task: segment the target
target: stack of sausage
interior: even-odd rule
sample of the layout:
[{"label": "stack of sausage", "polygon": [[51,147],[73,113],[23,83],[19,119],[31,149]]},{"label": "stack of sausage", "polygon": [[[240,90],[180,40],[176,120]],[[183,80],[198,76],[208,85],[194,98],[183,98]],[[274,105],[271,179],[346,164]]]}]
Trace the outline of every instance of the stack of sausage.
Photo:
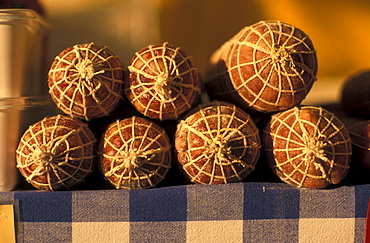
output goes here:
[{"label": "stack of sausage", "polygon": [[92,43],[73,46],[61,52],[52,63],[48,78],[49,92],[62,114],[46,118],[30,126],[21,139],[17,151],[17,165],[22,175],[35,187],[44,190],[62,190],[77,187],[94,169],[94,162],[98,167],[99,173],[117,189],[144,189],[158,186],[171,173],[197,184],[217,184],[245,181],[258,165],[267,162],[266,167],[278,179],[298,187],[325,188],[338,184],[345,178],[350,167],[352,149],[351,138],[346,126],[337,116],[322,107],[300,105],[310,91],[315,81],[318,67],[316,53],[311,40],[303,31],[292,25],[278,21],[261,21],[243,29],[212,54],[208,71],[202,76],[191,58],[179,47],[166,43],[150,45],[137,52],[126,69],[122,63],[107,47]]}]

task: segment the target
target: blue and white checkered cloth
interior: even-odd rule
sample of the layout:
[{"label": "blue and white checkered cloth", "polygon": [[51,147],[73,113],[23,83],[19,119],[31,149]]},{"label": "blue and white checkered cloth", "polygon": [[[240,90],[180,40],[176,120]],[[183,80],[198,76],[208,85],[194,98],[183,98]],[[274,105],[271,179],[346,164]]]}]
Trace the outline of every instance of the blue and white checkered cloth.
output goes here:
[{"label": "blue and white checkered cloth", "polygon": [[43,191],[16,191],[0,193],[0,204],[15,204],[17,238],[18,242],[75,242],[79,243],[88,242],[141,242],[197,242],[321,242],[364,242],[367,207],[370,191],[370,185],[346,186],[324,190],[297,188],[281,183],[244,182],[220,185],[186,185],[140,190],[105,190],[49,192]]}]

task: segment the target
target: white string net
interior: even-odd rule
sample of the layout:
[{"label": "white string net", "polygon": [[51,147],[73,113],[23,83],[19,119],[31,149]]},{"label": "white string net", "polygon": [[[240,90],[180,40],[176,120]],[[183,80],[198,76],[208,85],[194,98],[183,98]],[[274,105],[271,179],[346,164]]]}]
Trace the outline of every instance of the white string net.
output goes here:
[{"label": "white string net", "polygon": [[307,95],[316,79],[317,67],[317,61],[316,52],[310,39],[303,31],[291,25],[277,21],[262,21],[244,28],[216,51],[211,58],[211,64],[210,69],[206,75],[207,85],[207,89],[213,98],[229,101],[237,104],[241,107],[248,108],[264,112],[272,112],[285,110],[299,104]]},{"label": "white string net", "polygon": [[29,127],[22,136],[16,151],[17,165],[18,169],[28,182],[38,189],[47,190],[58,190],[69,189],[76,186],[85,179],[88,174],[93,171],[93,160],[96,141],[92,133],[85,123],[77,119],[66,116],[59,115],[51,117],[47,117]]},{"label": "white string net", "polygon": [[101,142],[99,150],[101,157],[100,167],[106,178],[118,189],[141,189],[150,188],[155,186],[164,179],[171,165],[171,145],[165,130],[154,123],[142,118],[136,116],[119,121],[118,120],[110,125],[107,129]]},{"label": "white string net", "polygon": [[323,188],[329,185],[340,183],[347,173],[349,168],[352,150],[351,141],[347,130],[341,121],[331,113],[320,107],[305,106],[301,107],[295,107],[283,112],[278,113],[272,116],[271,120],[264,131],[263,141],[268,162],[282,181],[300,187]]},{"label": "white string net", "polygon": [[353,145],[365,150],[370,151],[370,120],[363,120],[361,121],[348,126],[347,128],[351,136],[352,141]]},{"label": "white string net", "polygon": [[89,120],[102,117],[107,115],[115,108],[122,97],[123,87],[123,69],[122,64],[118,57],[111,52],[107,47],[91,43],[87,44],[77,45],[68,48],[63,51],[55,58],[49,71],[48,77],[49,93],[59,109],[70,116],[86,120]]},{"label": "white string net", "polygon": [[200,75],[198,69],[193,63],[190,57],[185,54],[183,50],[179,47],[172,46],[167,43],[150,45],[136,53],[131,62],[128,68],[130,72],[130,78],[126,81],[125,92],[127,96],[137,110],[146,116],[155,119],[165,120],[168,119],[177,119],[179,115],[188,110],[196,102],[200,92]]},{"label": "white string net", "polygon": [[345,125],[350,135],[351,139],[353,152],[352,159],[352,165],[357,166],[361,171],[364,167],[368,172],[370,169],[370,120],[367,120],[350,117],[341,118],[341,120]]},{"label": "white string net", "polygon": [[183,120],[180,121],[176,132],[175,145],[178,155],[178,160],[189,177],[192,182],[200,184],[218,184],[243,181],[254,169],[260,154],[260,140],[258,130],[253,121],[248,114],[235,106],[228,103],[215,101],[199,107]]}]

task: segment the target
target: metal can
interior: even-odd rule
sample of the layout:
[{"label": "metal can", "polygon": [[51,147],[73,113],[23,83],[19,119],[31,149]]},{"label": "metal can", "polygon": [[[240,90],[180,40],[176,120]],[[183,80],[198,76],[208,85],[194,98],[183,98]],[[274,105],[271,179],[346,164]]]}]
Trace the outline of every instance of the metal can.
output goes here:
[{"label": "metal can", "polygon": [[47,39],[49,31],[49,25],[45,18],[33,10],[25,9],[1,9],[0,12],[0,191],[8,191],[14,189],[19,181],[19,174],[16,165],[15,152],[22,133],[26,130],[28,126],[45,116],[51,114],[55,109],[48,93],[46,77],[47,79],[46,53]]}]

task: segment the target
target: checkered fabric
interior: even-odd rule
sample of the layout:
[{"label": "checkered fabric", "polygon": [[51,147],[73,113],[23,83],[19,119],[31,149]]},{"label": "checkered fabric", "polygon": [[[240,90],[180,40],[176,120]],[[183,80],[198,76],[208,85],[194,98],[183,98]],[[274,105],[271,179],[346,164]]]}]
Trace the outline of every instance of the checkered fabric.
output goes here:
[{"label": "checkered fabric", "polygon": [[188,185],[139,190],[103,190],[48,192],[44,191],[17,191],[0,193],[0,204],[11,204],[15,205],[17,238],[18,242],[78,242],[105,242],[162,242],[272,242],[364,242],[367,206],[370,193],[370,185],[346,186],[325,190],[297,188],[281,183],[269,183],[250,182],[219,185]]}]

